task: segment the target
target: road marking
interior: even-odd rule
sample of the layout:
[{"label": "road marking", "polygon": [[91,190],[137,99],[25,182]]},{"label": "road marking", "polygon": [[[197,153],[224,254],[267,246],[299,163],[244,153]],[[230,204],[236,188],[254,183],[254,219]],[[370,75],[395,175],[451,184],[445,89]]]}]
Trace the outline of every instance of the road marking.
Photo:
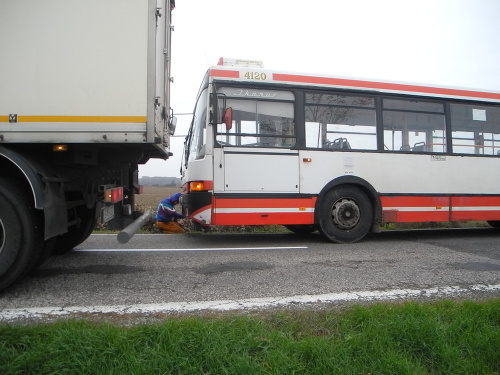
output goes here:
[{"label": "road marking", "polygon": [[74,249],[73,252],[138,252],[171,252],[194,251],[220,251],[255,250],[279,250],[304,249],[308,249],[308,246],[297,246],[293,247],[231,247],[209,248],[184,248],[162,249],[155,248],[147,249],[136,248],[134,249]]},{"label": "road marking", "polygon": [[76,317],[80,314],[117,314],[121,315],[134,314],[145,315],[163,313],[185,313],[203,311],[223,311],[252,310],[274,308],[280,308],[302,304],[353,302],[382,301],[390,301],[417,298],[447,298],[474,292],[495,292],[500,291],[500,284],[492,285],[477,284],[468,287],[458,286],[439,287],[426,289],[396,289],[385,291],[367,291],[336,293],[316,295],[302,295],[286,297],[272,297],[235,300],[197,301],[189,302],[177,302],[158,304],[121,305],[107,306],[40,307],[30,308],[4,309],[0,310],[0,322],[5,322],[29,319],[42,319],[62,317],[67,316]]}]

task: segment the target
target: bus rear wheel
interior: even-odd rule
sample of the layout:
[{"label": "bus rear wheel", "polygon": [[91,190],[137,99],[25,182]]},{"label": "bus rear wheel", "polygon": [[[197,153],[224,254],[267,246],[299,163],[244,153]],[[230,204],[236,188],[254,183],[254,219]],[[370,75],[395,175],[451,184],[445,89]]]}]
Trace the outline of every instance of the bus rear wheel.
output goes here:
[{"label": "bus rear wheel", "polygon": [[357,187],[344,185],[334,188],[327,192],[320,202],[317,219],[318,223],[318,228],[321,234],[331,241],[338,243],[350,243],[359,241],[368,233],[372,225],[374,215],[371,203],[367,195]]}]

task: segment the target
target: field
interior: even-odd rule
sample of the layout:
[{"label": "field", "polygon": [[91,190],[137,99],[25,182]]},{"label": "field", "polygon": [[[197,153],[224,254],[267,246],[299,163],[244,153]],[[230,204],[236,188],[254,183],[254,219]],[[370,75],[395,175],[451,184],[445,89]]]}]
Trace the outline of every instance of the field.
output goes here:
[{"label": "field", "polygon": [[181,191],[181,188],[175,187],[149,186],[144,186],[144,193],[142,194],[136,195],[136,207],[135,209],[143,212],[148,209],[152,211],[154,215],[161,200]]}]

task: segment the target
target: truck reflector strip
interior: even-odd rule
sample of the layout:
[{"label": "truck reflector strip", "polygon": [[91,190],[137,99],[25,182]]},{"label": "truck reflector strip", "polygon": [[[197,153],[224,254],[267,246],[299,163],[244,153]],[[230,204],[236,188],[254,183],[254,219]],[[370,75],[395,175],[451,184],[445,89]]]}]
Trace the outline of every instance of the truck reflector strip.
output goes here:
[{"label": "truck reflector strip", "polygon": [[[34,116],[16,115],[16,122],[31,122],[50,123],[55,122],[78,123],[146,123],[147,120],[146,116]],[[0,116],[0,122],[10,122],[11,116]]]}]

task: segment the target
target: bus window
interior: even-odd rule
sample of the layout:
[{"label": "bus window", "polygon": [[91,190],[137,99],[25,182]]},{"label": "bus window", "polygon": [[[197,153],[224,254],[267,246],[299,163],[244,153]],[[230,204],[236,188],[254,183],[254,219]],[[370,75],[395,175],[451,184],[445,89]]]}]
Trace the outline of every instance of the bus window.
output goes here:
[{"label": "bus window", "polygon": [[452,139],[453,152],[461,154],[491,155],[500,156],[500,107],[488,107],[476,105],[455,104],[451,104],[451,117]]},{"label": "bus window", "polygon": [[[232,108],[232,126],[228,130],[225,124],[218,124],[217,129],[217,140],[219,144],[225,146],[270,147],[290,148],[295,145],[294,116],[293,102],[285,102],[274,100],[277,98],[293,99],[293,94],[286,92],[250,92],[250,90],[232,89],[224,88],[217,91],[226,94],[226,106]],[[258,100],[252,99],[258,97],[264,99]],[[250,93],[245,96],[239,93]]]},{"label": "bus window", "polygon": [[375,103],[374,98],[320,93],[306,93],[305,118],[306,147],[313,148],[346,149],[373,150],[377,150],[376,121]]},{"label": "bus window", "polygon": [[407,100],[391,99],[383,99],[383,106],[384,150],[401,151],[424,152],[442,153],[446,152],[445,122],[444,107],[442,103]]}]

